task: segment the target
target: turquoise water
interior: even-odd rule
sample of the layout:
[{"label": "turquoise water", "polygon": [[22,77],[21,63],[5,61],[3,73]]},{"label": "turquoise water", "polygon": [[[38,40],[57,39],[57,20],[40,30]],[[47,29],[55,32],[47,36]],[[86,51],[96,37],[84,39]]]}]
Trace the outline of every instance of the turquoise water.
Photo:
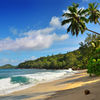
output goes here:
[{"label": "turquoise water", "polygon": [[[0,79],[5,79],[10,77],[11,78],[11,82],[16,83],[23,83],[23,84],[28,82],[29,81],[27,77],[24,77],[24,75],[33,74],[42,72],[46,72],[46,70],[44,69],[39,70],[41,69],[1,69],[0,72]],[[50,70],[49,71],[50,73]]]},{"label": "turquoise water", "polygon": [[36,84],[50,81],[58,79],[63,77],[72,75],[73,74],[77,72],[70,70],[72,69],[66,70],[53,70],[37,69],[1,69],[0,72],[0,94],[6,94],[16,91],[24,89],[29,87],[32,86],[36,85]]}]

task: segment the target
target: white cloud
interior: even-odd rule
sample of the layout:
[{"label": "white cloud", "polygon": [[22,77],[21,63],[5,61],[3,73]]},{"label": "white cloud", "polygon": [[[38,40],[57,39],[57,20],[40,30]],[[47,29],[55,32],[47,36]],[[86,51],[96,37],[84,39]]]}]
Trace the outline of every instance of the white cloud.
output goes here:
[{"label": "white cloud", "polygon": [[70,36],[68,34],[64,34],[60,36],[57,36],[55,33],[55,40],[64,40],[68,38]]},{"label": "white cloud", "polygon": [[64,17],[58,17],[54,16],[54,18],[53,16],[50,22],[50,24],[55,30],[55,28],[58,29],[67,29],[68,25],[67,24],[63,26],[61,25],[61,21],[65,19]]},{"label": "white cloud", "polygon": [[69,13],[71,12],[67,9],[62,11],[64,13]]},{"label": "white cloud", "polygon": [[54,16],[54,18],[53,16],[50,22],[50,25],[57,28],[61,28],[61,22],[59,17]]},{"label": "white cloud", "polygon": [[9,37],[2,40],[0,40],[0,51],[7,50],[14,50],[12,51],[21,50],[40,50],[45,49],[50,47],[54,41],[58,41],[67,39],[68,37],[68,35],[61,35],[59,36],[55,33],[50,33],[54,30],[51,28],[44,28],[46,29],[41,29],[36,31],[32,30],[22,34],[25,34],[25,36],[20,38],[17,38],[14,40],[10,38]]},{"label": "white cloud", "polygon": [[[26,32],[20,33],[20,37],[18,37],[14,39],[13,39],[9,37],[8,37],[4,39],[0,40],[0,51],[9,50],[15,51],[18,50],[40,50],[48,48],[55,42],[53,41],[60,41],[64,40],[68,38],[68,34],[57,35],[55,32],[57,29],[62,29],[60,28],[64,29],[65,28],[61,26],[61,18],[55,16],[51,18],[50,25],[49,27],[42,29],[34,30],[30,30]],[[17,30],[13,28],[9,29],[11,30],[13,34],[17,34],[18,36],[17,31]]]},{"label": "white cloud", "polygon": [[58,39],[61,40],[65,40],[70,36],[67,34],[63,34],[65,35],[60,35],[62,36]]},{"label": "white cloud", "polygon": [[18,32],[17,29],[16,29],[12,27],[10,28],[10,32],[14,34],[15,36]]},{"label": "white cloud", "polygon": [[47,28],[36,30],[31,30],[27,32],[21,34],[24,35],[29,35],[42,34],[40,33],[44,34],[48,34],[54,31],[56,29],[52,27],[47,27]]}]

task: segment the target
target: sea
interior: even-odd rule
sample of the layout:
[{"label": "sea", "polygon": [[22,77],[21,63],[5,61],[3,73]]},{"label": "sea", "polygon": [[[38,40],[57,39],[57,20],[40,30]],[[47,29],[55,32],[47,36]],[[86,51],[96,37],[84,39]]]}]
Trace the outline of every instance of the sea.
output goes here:
[{"label": "sea", "polygon": [[0,95],[3,95],[11,93],[17,91],[25,89],[36,85],[40,83],[51,82],[49,81],[57,80],[63,78],[68,77],[76,73],[78,73],[78,71],[73,71],[71,68],[67,70],[54,70],[38,69],[0,69]]}]

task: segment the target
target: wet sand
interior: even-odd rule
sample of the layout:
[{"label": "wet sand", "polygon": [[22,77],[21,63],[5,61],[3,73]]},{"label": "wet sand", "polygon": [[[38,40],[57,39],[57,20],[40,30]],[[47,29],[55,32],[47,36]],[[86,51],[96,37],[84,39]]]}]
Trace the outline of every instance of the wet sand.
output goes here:
[{"label": "wet sand", "polygon": [[[42,83],[27,89],[15,92],[8,95],[2,96],[0,96],[0,100],[46,100],[44,99],[49,100],[100,100],[100,99],[86,99],[85,99],[84,95],[85,96],[83,92],[85,88],[86,90],[88,87],[91,91],[95,89],[93,88],[97,86],[93,86],[95,85],[99,85],[100,82],[100,77],[92,77],[92,78],[88,76],[88,73],[87,75],[86,70],[84,70],[79,73],[72,75],[74,76],[67,77],[63,79],[56,80],[51,82],[46,83]],[[99,87],[99,89],[98,86],[97,87],[99,92],[100,94],[100,85]],[[76,99],[72,97],[74,97],[75,95]],[[82,98],[84,97],[84,99],[80,99]],[[90,96],[87,96],[85,97],[89,97]],[[90,94],[91,96],[92,94],[92,93]],[[94,97],[94,94],[93,95]],[[81,96],[78,96],[79,95]],[[92,98],[92,96],[91,97]]]}]

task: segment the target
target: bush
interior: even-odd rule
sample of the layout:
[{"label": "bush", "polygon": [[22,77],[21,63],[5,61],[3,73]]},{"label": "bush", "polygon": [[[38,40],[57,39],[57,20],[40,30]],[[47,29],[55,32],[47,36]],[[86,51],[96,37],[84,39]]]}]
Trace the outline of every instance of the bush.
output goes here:
[{"label": "bush", "polygon": [[88,62],[88,66],[87,64],[88,71],[87,71],[90,75],[91,77],[92,75],[92,74],[97,76],[100,75],[100,48],[98,48],[95,53],[90,59]]}]

